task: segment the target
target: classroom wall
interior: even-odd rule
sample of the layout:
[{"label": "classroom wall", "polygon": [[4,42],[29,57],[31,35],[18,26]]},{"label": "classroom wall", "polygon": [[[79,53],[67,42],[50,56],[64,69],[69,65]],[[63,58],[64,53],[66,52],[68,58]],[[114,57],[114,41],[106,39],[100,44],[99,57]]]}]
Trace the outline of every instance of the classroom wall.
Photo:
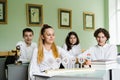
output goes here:
[{"label": "classroom wall", "polygon": [[[57,45],[62,46],[64,43],[65,38],[67,34],[69,31],[73,31],[77,32],[78,35],[80,39],[81,47],[85,49],[86,49],[95,44],[96,44],[96,41],[93,35],[94,30],[86,30],[88,31],[83,30],[83,13],[84,11],[93,12],[95,15],[95,28],[101,27],[105,27],[104,14],[105,14],[104,7],[104,0],[8,0],[8,23],[6,24],[0,24],[0,51],[10,50],[14,49],[17,42],[21,40],[22,40],[22,30],[27,27],[31,28],[35,32],[34,39],[33,41],[37,42],[39,34],[39,32],[41,27],[37,26],[33,27],[30,27],[25,24],[27,24],[26,17],[26,5],[27,3],[34,4],[39,4],[43,5],[43,13],[44,23],[48,24],[54,27],[55,31],[56,39],[55,41]],[[58,8],[72,9],[72,29],[59,29],[58,26]]]}]

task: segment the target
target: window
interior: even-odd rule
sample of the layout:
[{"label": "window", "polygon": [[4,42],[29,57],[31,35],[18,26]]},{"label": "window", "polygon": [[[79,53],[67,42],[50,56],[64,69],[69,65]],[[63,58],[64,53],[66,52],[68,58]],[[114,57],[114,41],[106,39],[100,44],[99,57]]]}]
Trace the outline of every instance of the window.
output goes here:
[{"label": "window", "polygon": [[109,0],[109,25],[110,39],[110,43],[113,44],[120,45],[120,0]]},{"label": "window", "polygon": [[116,24],[117,23],[116,27],[118,28],[116,28],[117,32],[116,30],[117,35],[116,33],[117,39],[117,44],[120,45],[120,21],[119,23],[120,19],[120,0],[117,0],[116,4],[117,3],[116,7],[117,13],[116,17],[117,16]]}]

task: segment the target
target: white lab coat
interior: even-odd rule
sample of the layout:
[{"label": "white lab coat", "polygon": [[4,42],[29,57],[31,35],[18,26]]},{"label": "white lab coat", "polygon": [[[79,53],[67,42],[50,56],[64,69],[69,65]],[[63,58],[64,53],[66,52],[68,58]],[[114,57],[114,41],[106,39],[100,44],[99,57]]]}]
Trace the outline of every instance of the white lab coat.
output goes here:
[{"label": "white lab coat", "polygon": [[105,59],[116,59],[117,57],[117,47],[115,45],[107,44],[107,43],[103,46],[96,45],[92,47],[87,50],[82,54],[84,57],[87,56],[88,53],[91,54],[91,58],[92,60]]},{"label": "white lab coat", "polygon": [[[44,57],[43,61],[39,64],[37,62],[37,58],[38,50],[37,47],[34,51],[31,61],[29,67],[29,73],[28,80],[34,80],[34,78],[33,74],[37,74],[41,73],[46,70],[54,69],[58,69],[60,66],[61,65],[57,63],[55,58],[54,57],[52,53],[52,50],[49,51],[44,48],[43,49],[44,53]],[[68,58],[72,58],[71,57],[65,50],[60,47],[57,46],[58,51],[60,55],[61,60],[62,59],[66,57]]]},{"label": "white lab coat", "polygon": [[23,41],[19,41],[16,46],[20,46],[20,56],[18,60],[18,61],[22,61],[24,63],[29,63],[30,61],[34,50],[37,46],[38,45],[34,42],[33,41],[29,47],[28,48],[25,42]]},{"label": "white lab coat", "polygon": [[80,44],[76,45],[73,45],[71,49],[72,50],[67,51],[69,50],[67,50],[67,45],[65,43],[63,46],[63,50],[64,48],[67,52],[68,51],[68,53],[73,56],[76,57],[80,54],[81,54],[81,49]]}]

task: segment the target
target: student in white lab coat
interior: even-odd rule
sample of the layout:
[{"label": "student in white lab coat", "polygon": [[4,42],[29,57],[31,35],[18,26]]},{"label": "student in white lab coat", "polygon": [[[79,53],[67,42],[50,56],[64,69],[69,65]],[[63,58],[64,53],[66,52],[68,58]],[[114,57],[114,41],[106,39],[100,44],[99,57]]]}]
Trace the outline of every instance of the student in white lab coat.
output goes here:
[{"label": "student in white lab coat", "polygon": [[81,52],[81,48],[78,36],[76,33],[77,32],[72,31],[70,32],[69,32],[65,40],[65,44],[63,46],[64,49],[70,53],[68,54],[75,56],[73,57],[77,57]]},{"label": "student in white lab coat", "polygon": [[25,40],[21,41],[20,41],[15,45],[20,47],[20,56],[18,60],[18,61],[22,61],[22,63],[29,63],[31,59],[33,52],[33,51],[37,46],[38,45],[34,42],[32,42],[34,34],[33,30],[29,28],[25,28],[24,30],[23,28],[23,39]]},{"label": "student in white lab coat", "polygon": [[90,54],[91,55],[91,59],[93,60],[106,59],[116,59],[117,57],[117,49],[116,45],[108,44],[107,41],[108,41],[110,37],[109,33],[106,29],[102,28],[98,28],[94,33],[94,37],[96,38],[98,44],[92,47],[91,47],[82,54],[86,56],[88,55],[86,54]]},{"label": "student in white lab coat", "polygon": [[[74,56],[75,60],[74,62],[70,63],[69,64],[69,68],[73,68],[71,67],[75,68],[79,68],[78,59],[77,58],[79,54],[80,56],[81,52],[81,48],[79,39],[77,33],[73,31],[69,32],[65,40],[65,45],[64,43],[63,47],[70,55]],[[72,66],[72,64],[75,64],[75,65],[76,66]],[[78,63],[76,64],[74,63]]]},{"label": "student in white lab coat", "polygon": [[29,74],[28,78],[29,77],[28,79],[30,80],[34,80],[34,78],[33,74],[45,73],[44,72],[44,71],[54,69],[59,69],[60,65],[60,59],[67,58],[65,59],[72,57],[68,54],[67,54],[65,50],[60,47],[55,45],[54,41],[55,37],[54,29],[50,26],[46,24],[44,24],[41,30],[41,32],[39,38],[38,44],[38,48],[35,49],[33,54],[32,59],[29,66]]}]

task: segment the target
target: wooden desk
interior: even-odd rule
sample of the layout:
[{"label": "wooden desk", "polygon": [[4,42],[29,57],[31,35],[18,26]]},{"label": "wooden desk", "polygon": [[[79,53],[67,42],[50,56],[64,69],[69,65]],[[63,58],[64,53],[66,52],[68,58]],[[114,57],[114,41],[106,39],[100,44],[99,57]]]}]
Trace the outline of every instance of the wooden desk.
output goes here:
[{"label": "wooden desk", "polygon": [[0,54],[0,56],[14,56],[16,54],[10,51],[1,51]]}]

